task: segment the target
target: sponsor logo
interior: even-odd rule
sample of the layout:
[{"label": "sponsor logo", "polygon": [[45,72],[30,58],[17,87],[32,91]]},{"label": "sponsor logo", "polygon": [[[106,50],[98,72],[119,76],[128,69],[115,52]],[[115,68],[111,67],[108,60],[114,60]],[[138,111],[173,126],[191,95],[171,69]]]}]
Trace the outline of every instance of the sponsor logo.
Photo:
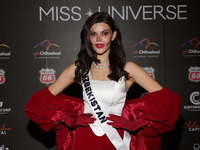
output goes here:
[{"label": "sponsor logo", "polygon": [[1,102],[0,100],[0,114],[6,114],[11,111],[11,108],[2,108],[3,104],[2,100]]},{"label": "sponsor logo", "polygon": [[106,12],[112,16],[114,18],[119,18],[124,21],[129,20],[156,20],[160,19],[167,20],[186,20],[187,18],[187,5],[169,5],[165,6],[159,5],[141,5],[133,8],[133,6],[127,5],[129,6],[124,6],[122,5],[121,7],[109,6],[98,6],[91,8],[86,8],[86,9],[79,6],[70,6],[72,7],[66,6],[52,6],[49,8],[43,8],[41,5],[39,8],[39,21],[47,20],[46,19],[46,18],[50,19],[52,21],[79,21],[85,16],[89,17],[90,16],[95,12],[102,12],[102,11]]},{"label": "sponsor logo", "polygon": [[2,69],[0,69],[0,85],[5,83],[5,79],[6,81],[5,76],[5,71]]},{"label": "sponsor logo", "polygon": [[183,47],[182,54],[183,57],[200,57],[200,39],[198,38],[193,38],[183,44],[182,47]]},{"label": "sponsor logo", "polygon": [[4,146],[3,144],[1,147],[0,145],[0,150],[9,150],[9,148]]},{"label": "sponsor logo", "polygon": [[192,104],[196,105],[200,105],[200,92],[196,91],[194,92],[190,95],[190,100]]},{"label": "sponsor logo", "polygon": [[39,71],[40,75],[39,79],[41,83],[45,84],[49,85],[48,84],[52,83],[56,80],[55,73],[56,71],[52,68],[43,68]]},{"label": "sponsor logo", "polygon": [[132,53],[133,57],[159,57],[160,53],[159,45],[157,43],[153,42],[151,42],[148,38],[144,38],[146,39],[143,39],[133,45],[133,48],[137,50],[134,50]]},{"label": "sponsor logo", "polygon": [[193,146],[193,150],[200,150],[200,144],[199,143],[195,143]]},{"label": "sponsor logo", "polygon": [[11,52],[7,50],[11,48],[7,45],[5,44],[0,44],[0,59],[9,59],[11,55]]},{"label": "sponsor logo", "polygon": [[154,80],[155,78],[155,74],[154,73],[155,69],[152,67],[142,67]]},{"label": "sponsor logo", "polygon": [[3,124],[1,128],[0,126],[0,135],[6,135],[8,133],[6,132],[12,130],[12,128],[8,128],[7,129],[6,124]]},{"label": "sponsor logo", "polygon": [[188,77],[190,81],[195,82],[196,82],[196,83],[200,81],[200,67],[197,66],[193,67],[192,66],[188,69],[189,73]]},{"label": "sponsor logo", "polygon": [[200,124],[197,124],[197,121],[189,121],[184,123],[184,128],[187,129],[189,129],[187,130],[193,132],[200,131]]},{"label": "sponsor logo", "polygon": [[50,42],[50,40],[43,40],[43,41],[37,44],[33,47],[35,51],[36,50],[38,50],[34,52],[33,55],[35,59],[44,59],[49,58],[56,59],[60,58],[61,54],[61,51],[59,51],[56,49],[61,47],[60,46],[56,44]]},{"label": "sponsor logo", "polygon": [[195,92],[191,93],[190,98],[190,102],[194,105],[185,105],[184,108],[185,110],[190,111],[200,111],[200,92],[198,91],[193,91]]}]

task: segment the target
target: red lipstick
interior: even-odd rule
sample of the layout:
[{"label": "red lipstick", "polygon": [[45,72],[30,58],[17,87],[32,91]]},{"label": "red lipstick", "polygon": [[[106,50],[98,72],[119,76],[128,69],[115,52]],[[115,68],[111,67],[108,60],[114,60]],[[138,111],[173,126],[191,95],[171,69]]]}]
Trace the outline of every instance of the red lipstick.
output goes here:
[{"label": "red lipstick", "polygon": [[94,45],[98,48],[103,48],[104,46],[104,44],[96,44]]}]

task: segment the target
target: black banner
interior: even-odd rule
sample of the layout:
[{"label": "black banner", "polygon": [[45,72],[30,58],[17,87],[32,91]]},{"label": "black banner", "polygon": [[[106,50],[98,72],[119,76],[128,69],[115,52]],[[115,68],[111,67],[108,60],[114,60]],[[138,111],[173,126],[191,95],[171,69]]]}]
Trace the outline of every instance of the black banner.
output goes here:
[{"label": "black banner", "polygon": [[[12,2],[0,0],[0,67],[0,149],[11,150],[35,150],[46,149],[55,150],[55,131],[45,132],[27,118],[24,112],[24,108],[33,93],[44,88],[56,80],[59,75],[65,68],[76,60],[80,45],[80,32],[83,24],[88,17],[95,12],[100,11],[108,12],[117,22],[121,30],[123,38],[123,44],[126,51],[127,60],[135,62],[146,70],[150,76],[161,84],[177,92],[183,99],[183,104],[180,117],[174,130],[163,135],[163,145],[162,150],[200,150],[200,77],[200,15],[200,0],[195,0],[191,1],[187,0],[182,1],[164,0],[123,1],[117,0],[42,0],[38,1],[12,0]],[[134,84],[127,95],[127,99],[139,97],[143,95],[145,91],[138,85]],[[72,84],[65,92],[65,93],[81,97],[80,92],[78,95],[74,93],[74,89],[77,90],[77,86]]]}]

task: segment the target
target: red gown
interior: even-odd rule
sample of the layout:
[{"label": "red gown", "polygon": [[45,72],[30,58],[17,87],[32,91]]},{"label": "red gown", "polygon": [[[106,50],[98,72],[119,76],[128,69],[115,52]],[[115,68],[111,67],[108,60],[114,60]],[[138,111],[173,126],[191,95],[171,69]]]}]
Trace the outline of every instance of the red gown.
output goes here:
[{"label": "red gown", "polygon": [[[180,96],[174,92],[166,88],[164,88],[159,91],[153,92],[141,98],[129,100],[126,103],[122,114],[127,120],[134,121],[140,118],[147,120],[150,122],[147,126],[143,127],[142,130],[138,130],[134,132],[130,132],[131,137],[130,150],[161,150],[161,134],[169,131],[174,129],[175,126],[180,113],[181,106],[182,100]],[[69,116],[74,117],[83,113],[84,106],[83,105],[83,100],[81,99],[61,94],[57,96],[52,95],[48,89],[46,88],[37,92],[32,96],[25,108],[25,112],[28,117],[42,128],[43,130],[48,131],[55,127],[56,133],[56,139],[58,150],[71,150],[72,143],[74,135],[76,134],[76,130],[71,130],[65,125],[61,123],[57,124],[52,120],[53,115],[54,116],[56,111],[61,111],[66,112]]]}]

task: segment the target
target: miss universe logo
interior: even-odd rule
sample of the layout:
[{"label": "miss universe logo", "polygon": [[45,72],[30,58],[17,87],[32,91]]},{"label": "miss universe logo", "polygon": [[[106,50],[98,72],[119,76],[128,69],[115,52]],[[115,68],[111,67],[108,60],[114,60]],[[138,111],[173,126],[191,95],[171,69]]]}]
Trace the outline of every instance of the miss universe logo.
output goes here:
[{"label": "miss universe logo", "polygon": [[[110,6],[112,5],[107,6],[105,2],[105,5],[103,6],[100,5],[98,6],[87,8],[83,8],[77,5],[73,6],[68,6],[64,5],[60,6],[52,6],[43,8],[41,5],[39,8],[39,21],[43,21],[47,17],[52,21],[79,21],[83,18],[83,14],[87,16],[87,17],[91,16],[94,12],[102,12],[102,11],[106,12],[112,16],[114,18],[118,17],[122,19],[123,20],[155,20],[159,19],[168,20],[186,20],[187,18],[187,5],[168,5],[164,6],[160,5],[141,5],[137,6],[137,4],[133,3],[134,7],[130,5],[123,5],[119,3],[116,3],[121,6]],[[79,1],[79,5],[81,2],[83,1]],[[85,6],[84,3],[83,6]]]}]

